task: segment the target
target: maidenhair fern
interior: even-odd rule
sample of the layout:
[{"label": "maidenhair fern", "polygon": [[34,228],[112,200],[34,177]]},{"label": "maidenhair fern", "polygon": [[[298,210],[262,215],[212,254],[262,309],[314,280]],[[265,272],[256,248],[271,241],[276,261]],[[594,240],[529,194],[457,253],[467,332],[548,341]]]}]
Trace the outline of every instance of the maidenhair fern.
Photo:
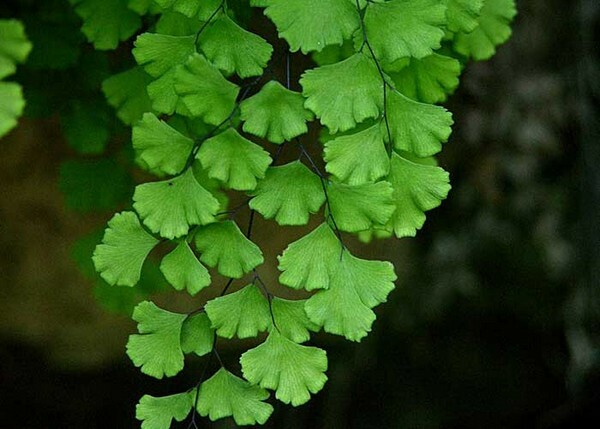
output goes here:
[{"label": "maidenhair fern", "polygon": [[[173,421],[195,423],[198,414],[214,421],[229,416],[239,425],[265,424],[274,409],[269,397],[294,406],[304,404],[327,384],[327,352],[308,344],[312,334],[321,330],[358,342],[369,333],[376,318],[373,308],[386,301],[396,279],[392,263],[357,258],[345,242],[345,234],[356,234],[362,239],[414,236],[425,222],[425,212],[438,206],[450,191],[449,176],[434,159],[448,140],[453,122],[451,112],[440,106],[457,87],[460,74],[468,59],[487,60],[510,35],[509,25],[516,12],[513,0],[249,0],[102,0],[70,0],[83,22],[82,33],[100,50],[113,49],[136,32],[144,21],[148,31],[135,37],[133,53],[137,65],[105,80],[102,90],[124,124],[131,125],[136,164],[157,179],[136,186],[131,209],[114,215],[93,257],[96,269],[110,285],[136,287],[145,260],[157,245],[168,247],[159,269],[175,290],[192,295],[224,282],[213,298],[190,313],[175,313],[144,300],[132,314],[139,330],[127,343],[127,354],[142,372],[154,378],[172,377],[184,369],[186,354],[206,358],[205,369],[187,391],[163,397],[143,396],[136,409],[143,429],[168,429]],[[307,225],[311,216],[320,218],[319,225],[288,246],[278,258],[279,282],[292,290],[305,290],[295,301],[273,295],[276,288],[262,278],[263,250],[252,241],[253,219],[259,215],[271,221],[272,233],[287,225]],[[30,49],[18,22],[0,22],[0,79],[10,74]],[[15,84],[0,82],[0,136],[12,127],[23,105]],[[240,356],[241,374],[219,357],[218,343],[232,338],[256,338],[258,343]],[[292,82],[290,55],[310,55],[316,66],[304,70],[298,82]],[[275,27],[248,25],[261,10]],[[288,72],[281,80],[271,67],[286,59]],[[231,207],[228,199],[235,191],[244,195],[242,204]],[[250,225],[238,225],[237,213],[248,209]],[[320,128],[322,161],[313,153]],[[297,154],[290,163],[281,161],[283,152]],[[220,367],[215,373],[211,363],[214,356]]]}]

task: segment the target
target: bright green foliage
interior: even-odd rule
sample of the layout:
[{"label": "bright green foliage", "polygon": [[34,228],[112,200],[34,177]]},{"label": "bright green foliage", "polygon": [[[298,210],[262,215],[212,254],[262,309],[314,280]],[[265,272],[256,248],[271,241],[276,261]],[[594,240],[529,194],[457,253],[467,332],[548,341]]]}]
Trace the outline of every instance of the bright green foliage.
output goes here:
[{"label": "bright green foliage", "polygon": [[143,263],[149,253],[154,247],[159,242],[143,229],[135,213],[131,212],[123,212],[115,215],[109,222],[101,243],[97,246],[93,256],[95,267],[105,281],[112,285],[127,286],[135,286],[139,279]]},{"label": "bright green foliage", "polygon": [[195,236],[195,243],[198,250],[202,252],[200,260],[211,267],[216,267],[219,273],[224,276],[232,278],[240,278],[245,274],[251,271],[264,261],[260,248],[246,237],[244,235],[234,221],[225,221],[214,223],[201,228],[197,232]]},{"label": "bright green foliage", "polygon": [[292,52],[300,50],[305,54],[311,51],[321,51],[325,46],[333,44],[341,45],[345,39],[349,39],[360,24],[356,8],[353,3],[346,0],[269,0],[263,3],[267,6],[264,12],[276,25],[279,35],[287,41]]},{"label": "bright green foliage", "polygon": [[386,181],[381,182],[361,184],[362,185],[348,185],[340,183],[332,182],[329,186],[328,192],[331,212],[340,230],[348,232],[357,232],[369,229],[372,225],[385,224],[392,214],[395,208],[392,201],[392,186]]},{"label": "bright green foliage", "polygon": [[485,0],[445,0],[447,7],[448,30],[452,32],[460,32],[469,33],[475,29],[479,24],[478,19]]},{"label": "bright green foliage", "polygon": [[271,319],[268,301],[256,285],[250,284],[236,292],[210,300],[205,306],[205,310],[217,333],[220,337],[229,338],[236,336],[239,338],[247,338],[257,336],[259,332],[267,330],[271,323]]},{"label": "bright green foliage", "polygon": [[140,400],[136,408],[136,418],[142,422],[141,429],[169,429],[173,420],[180,422],[186,418],[193,406],[194,395],[189,393],[182,393],[163,397],[155,397],[148,395],[144,395]]},{"label": "bright green foliage", "polygon": [[454,47],[456,51],[464,55],[479,61],[488,59],[494,55],[496,51],[496,47],[507,41],[512,32],[510,26],[511,22],[517,13],[516,9],[515,0],[485,0],[479,19],[479,25],[471,33],[456,33]]},{"label": "bright green foliage", "polygon": [[109,104],[115,108],[117,115],[121,121],[128,125],[132,125],[140,119],[144,113],[152,111],[152,104],[147,91],[147,87],[151,81],[151,77],[139,67],[135,67],[110,77],[102,83],[102,90]]},{"label": "bright green foliage", "polygon": [[0,81],[0,138],[17,125],[17,120],[21,115],[25,106],[25,101],[23,97],[21,86],[15,83],[9,82],[4,82]]},{"label": "bright green foliage", "polygon": [[191,18],[192,17],[196,17],[201,20],[205,20],[209,18],[212,13],[218,8],[221,3],[221,0],[154,0],[154,2],[164,9],[169,9]]},{"label": "bright green foliage", "polygon": [[306,122],[313,120],[313,114],[304,107],[304,100],[303,95],[285,88],[278,81],[268,81],[257,94],[241,102],[241,118],[244,122],[243,129],[244,131],[278,144],[291,140],[295,137],[306,133],[308,129]]},{"label": "bright green foliage", "polygon": [[175,249],[163,258],[160,267],[161,270],[168,282],[177,290],[182,290],[186,289],[191,295],[194,295],[204,288],[210,285],[211,279],[207,269],[202,265],[193,252],[186,241],[182,240]]},{"label": "bright green foliage", "polygon": [[0,20],[0,80],[15,73],[17,63],[23,63],[27,58],[32,48],[32,44],[28,41],[23,24],[16,20]]},{"label": "bright green foliage", "polygon": [[309,318],[318,325],[323,327],[326,332],[343,336],[352,341],[359,341],[367,335],[375,318],[372,308],[386,300],[388,294],[394,287],[393,283],[396,279],[392,265],[388,262],[362,260],[353,256],[345,250],[332,278],[329,289],[320,291],[306,301],[305,308]]},{"label": "bright green foliage", "polygon": [[250,201],[250,207],[258,212],[267,219],[275,219],[279,225],[303,225],[307,224],[311,213],[316,213],[325,201],[325,197],[321,183],[320,178],[299,161],[295,161],[284,165],[269,168],[264,179],[259,184],[253,194],[254,198]]},{"label": "bright green foliage", "polygon": [[297,343],[302,343],[309,340],[311,331],[315,332],[319,330],[319,326],[310,321],[304,309],[306,300],[290,300],[279,298],[274,298],[271,303],[274,321],[276,319],[276,331],[287,338]]},{"label": "bright green foliage", "polygon": [[197,117],[209,124],[218,125],[229,117],[234,107],[239,87],[225,79],[215,66],[211,65],[201,54],[194,54],[188,58],[184,66],[175,72],[175,91],[180,97],[190,116]]},{"label": "bright green foliage", "polygon": [[186,36],[195,35],[202,23],[203,22],[196,18],[190,18],[177,12],[169,11],[164,11],[156,23],[155,28],[156,33],[174,36]]},{"label": "bright green foliage", "polygon": [[264,388],[276,390],[276,398],[285,403],[297,406],[304,404],[310,399],[310,393],[314,394],[322,389],[327,379],[324,373],[327,369],[327,356],[325,351],[319,348],[300,345],[283,336],[277,329],[273,329],[264,343],[246,352],[241,356],[240,360],[244,377],[252,383]]},{"label": "bright green foliage", "polygon": [[194,36],[179,37],[159,34],[145,33],[137,37],[134,48],[132,52],[138,64],[144,67],[145,71],[155,79],[147,88],[148,94],[152,101],[152,108],[161,113],[171,114],[182,109],[179,105],[179,99],[174,87],[176,69],[183,64],[194,51]]},{"label": "bright green foliage", "polygon": [[429,156],[441,151],[442,143],[447,141],[450,135],[453,122],[451,113],[442,107],[414,101],[395,91],[388,96],[388,119],[394,147],[398,150],[405,150],[421,157]]},{"label": "bright green foliage", "polygon": [[355,134],[343,135],[327,142],[325,145],[324,158],[327,163],[326,170],[341,181],[353,185],[357,185],[375,181],[387,175],[389,170],[390,161],[385,146],[382,132],[385,131],[378,125],[374,125]]},{"label": "bright green foliage", "polygon": [[127,344],[127,353],[135,366],[140,367],[144,374],[160,379],[164,376],[171,377],[180,372],[184,366],[184,356],[181,347],[181,335],[182,325],[187,316],[184,314],[174,313],[161,309],[151,302],[145,300],[134,309],[133,318],[138,324],[138,334],[131,335]]},{"label": "bright green foliage", "polygon": [[390,174],[388,178],[394,189],[393,197],[396,209],[390,220],[390,224],[397,237],[415,236],[417,230],[421,228],[425,221],[424,212],[440,205],[441,201],[445,199],[451,187],[449,183],[449,175],[442,168],[412,162],[397,155],[393,155],[391,165]]},{"label": "bright green foliage", "polygon": [[261,75],[271,56],[273,50],[272,46],[261,37],[242,28],[238,25],[226,14],[221,14],[202,34],[200,38],[200,46],[203,52],[210,61],[227,75],[235,73],[242,78]]},{"label": "bright green foliage", "polygon": [[384,61],[393,62],[400,58],[409,57],[422,58],[431,54],[433,50],[441,47],[441,40],[444,34],[443,28],[446,23],[446,6],[439,0],[393,0],[383,3],[370,3],[366,10],[364,20],[368,39],[378,59]]},{"label": "bright green foliage", "polygon": [[273,412],[273,407],[264,401],[269,398],[269,393],[258,386],[253,385],[229,372],[222,367],[216,374],[202,384],[200,388],[197,408],[200,415],[209,417],[213,421],[226,417],[232,416],[237,425],[245,425],[264,424]]},{"label": "bright green foliage", "polygon": [[412,58],[405,63],[406,65],[396,72],[390,73],[390,76],[394,83],[396,89],[405,96],[417,101],[428,103],[437,103],[446,101],[448,95],[452,94],[459,84],[459,76],[461,72],[461,65],[457,59],[435,54],[419,59]]},{"label": "bright green foliage", "polygon": [[165,122],[160,120],[153,113],[145,113],[142,120],[135,124],[132,131],[132,137],[133,147],[136,152],[137,158],[140,163],[145,166],[151,171],[162,174],[175,175],[183,171],[194,144],[192,140],[174,129]]},{"label": "bright green foliage", "polygon": [[157,233],[163,237],[171,239],[185,235],[192,225],[204,225],[214,221],[214,217],[219,209],[219,202],[205,189],[195,179],[192,169],[188,169],[185,173],[177,177],[163,181],[142,184],[137,186],[133,197],[135,209],[144,223],[152,232]]},{"label": "bright green foliage", "polygon": [[365,119],[378,117],[383,107],[383,82],[373,61],[363,54],[358,53],[339,63],[324,66],[305,72],[300,81],[306,101],[305,106],[314,112],[323,125],[327,126],[332,133],[342,132],[353,128]]},{"label": "bright green foliage", "polygon": [[99,50],[111,50],[116,48],[120,41],[126,40],[130,37],[137,31],[141,24],[139,16],[133,11],[128,8],[128,0],[68,0],[74,5],[76,13],[82,18],[83,22],[82,30],[89,42],[93,43],[95,48]]},{"label": "bright green foliage", "polygon": [[288,246],[282,255],[278,257],[280,274],[279,281],[283,284],[295,289],[303,288],[309,291],[317,289],[328,289],[331,278],[341,258],[342,246],[338,238],[327,223],[323,223],[313,231]]},{"label": "bright green foliage", "polygon": [[203,142],[196,157],[207,171],[209,177],[217,179],[232,189],[246,191],[253,190],[257,185],[257,179],[265,178],[265,173],[272,160],[267,152],[258,145],[243,137],[233,128],[228,128],[227,130]]},{"label": "bright green foliage", "polygon": [[197,314],[188,316],[183,323],[181,331],[181,348],[184,353],[194,353],[200,357],[209,353],[213,350],[214,340],[214,331],[211,325],[211,322],[205,312],[202,312]]},{"label": "bright green foliage", "polygon": [[102,153],[109,141],[110,135],[110,131],[108,127],[109,119],[109,112],[96,102],[85,103],[79,102],[73,102],[61,115],[61,125],[63,133],[69,145],[78,152],[82,154],[91,154],[96,155]]}]

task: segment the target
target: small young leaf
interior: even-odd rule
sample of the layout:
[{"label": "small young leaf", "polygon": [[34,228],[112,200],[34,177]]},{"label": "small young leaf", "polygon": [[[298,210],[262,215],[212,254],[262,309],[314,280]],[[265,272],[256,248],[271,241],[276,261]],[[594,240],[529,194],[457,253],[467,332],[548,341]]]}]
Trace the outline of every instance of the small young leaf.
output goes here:
[{"label": "small young leaf", "polygon": [[264,388],[276,390],[276,398],[285,403],[297,406],[304,404],[310,399],[310,393],[314,394],[321,390],[327,380],[327,376],[323,373],[327,370],[327,356],[325,351],[319,348],[300,345],[288,339],[279,333],[277,329],[273,329],[264,343],[242,354],[240,361],[244,376],[247,380]]},{"label": "small young leaf", "polygon": [[345,336],[348,340],[358,341],[368,334],[375,319],[375,315],[371,309],[380,303],[385,302],[389,293],[394,287],[395,276],[393,265],[388,262],[363,260],[353,256],[345,250],[332,278],[329,289],[320,291],[307,300],[305,307],[308,317],[316,324],[323,327],[325,331],[333,334]]},{"label": "small young leaf", "polygon": [[441,45],[441,41],[444,34],[443,28],[446,24],[446,6],[439,0],[393,0],[386,2],[371,3],[366,10],[364,20],[368,39],[378,59],[383,61],[392,62],[404,57],[422,58],[431,54],[434,49],[438,49]]},{"label": "small young leaf", "polygon": [[130,335],[127,345],[127,353],[135,366],[140,367],[143,373],[161,380],[164,376],[171,377],[180,372],[184,366],[184,357],[181,347],[181,333],[182,325],[187,316],[184,314],[174,313],[161,309],[151,302],[145,301],[135,307],[133,318],[138,324],[139,334]]},{"label": "small young leaf", "polygon": [[388,179],[392,184],[393,190],[393,198],[396,209],[390,220],[389,224],[393,229],[397,237],[416,236],[416,231],[422,227],[426,218],[424,212],[440,205],[441,201],[445,199],[451,187],[449,183],[449,174],[437,166],[430,166],[412,162],[395,154],[392,157],[390,174]]},{"label": "small young leaf", "polygon": [[109,104],[115,108],[119,119],[127,125],[131,125],[141,119],[143,114],[147,112],[152,112],[152,104],[147,91],[147,86],[151,83],[152,79],[141,67],[135,67],[112,76],[103,81],[102,86],[102,90]]},{"label": "small young leaf", "polygon": [[269,304],[267,300],[256,285],[251,284],[236,292],[210,300],[205,306],[206,312],[216,331],[219,336],[230,339],[234,337],[243,338],[255,337],[260,332],[267,330],[271,323]]},{"label": "small young leaf", "polygon": [[272,301],[272,308],[273,316],[276,322],[278,331],[287,338],[297,343],[302,343],[310,340],[310,331],[317,332],[320,327],[309,320],[304,308],[306,300],[289,300],[275,297]]},{"label": "small young leaf", "polygon": [[147,227],[152,231],[159,234],[163,237],[171,239],[185,235],[192,225],[204,225],[214,221],[214,217],[219,209],[219,202],[205,189],[196,181],[192,169],[188,169],[184,174],[168,180],[143,184],[137,186],[133,197],[134,203],[133,205]]},{"label": "small young leaf", "polygon": [[208,59],[219,69],[223,71],[228,75],[235,72],[239,77],[244,78],[262,75],[263,71],[270,59],[273,49],[271,45],[261,37],[242,28],[238,25],[225,13],[219,15],[209,27],[204,31],[199,40],[201,49]]},{"label": "small young leaf", "polygon": [[349,58],[338,63],[319,67],[305,72],[300,80],[306,100],[305,106],[314,112],[323,125],[327,126],[331,133],[343,132],[351,129],[366,119],[378,117],[383,107],[383,82],[372,59],[361,53],[357,53]]},{"label": "small young leaf", "polygon": [[195,53],[188,58],[184,66],[175,71],[175,91],[180,96],[191,117],[198,117],[208,124],[217,125],[223,122],[233,111],[239,90],[238,86],[226,80],[216,67],[211,64],[201,54]]},{"label": "small young leaf", "polygon": [[308,128],[306,122],[313,120],[313,114],[304,107],[304,99],[302,95],[285,88],[276,81],[270,81],[262,87],[257,94],[243,101],[240,106],[241,118],[244,122],[243,130],[249,133],[279,144],[292,139],[307,132]]},{"label": "small young leaf", "polygon": [[204,288],[209,286],[211,282],[211,277],[207,270],[196,257],[186,241],[182,240],[174,250],[163,258],[159,268],[169,283],[177,290],[182,290],[186,289],[192,295],[194,295]]},{"label": "small young leaf", "polygon": [[354,134],[340,136],[325,143],[324,157],[326,163],[326,170],[343,182],[352,185],[358,185],[376,181],[388,174],[390,161],[385,147],[382,129],[378,124]]},{"label": "small young leaf", "polygon": [[388,102],[388,116],[391,134],[394,146],[398,150],[404,150],[412,153],[420,157],[430,156],[440,151],[442,147],[442,143],[447,141],[452,131],[451,127],[453,123],[452,114],[443,107],[413,101],[396,91],[389,93]]},{"label": "small young leaf", "polygon": [[287,41],[292,52],[300,50],[305,54],[311,51],[321,51],[325,46],[333,44],[341,45],[345,39],[349,38],[360,25],[360,21],[354,3],[347,0],[268,0],[262,5],[267,6],[264,12],[275,24],[279,35]]},{"label": "small young leaf", "polygon": [[197,409],[201,416],[207,416],[213,421],[232,416],[237,425],[245,425],[264,424],[273,412],[273,407],[264,401],[269,398],[269,393],[258,386],[253,385],[229,372],[222,367],[216,374],[202,384],[200,388]]},{"label": "small young leaf", "polygon": [[325,201],[325,195],[319,177],[312,172],[300,161],[295,161],[288,164],[269,168],[264,179],[260,181],[257,188],[253,193],[254,197],[249,203],[250,207],[260,213],[267,219],[274,218],[279,225],[303,225],[307,224],[311,213],[316,213]]},{"label": "small young leaf", "polygon": [[342,246],[338,238],[327,223],[323,223],[309,234],[290,244],[278,259],[281,273],[279,280],[282,284],[295,289],[303,288],[309,291],[316,289],[328,289],[332,275],[340,261],[342,250]]},{"label": "small young leaf", "polygon": [[349,185],[333,182],[329,186],[328,193],[331,212],[339,229],[348,232],[358,232],[367,229],[373,225],[381,224],[385,224],[392,214],[395,208],[392,199],[392,186],[385,181],[374,183],[368,183],[360,185]]},{"label": "small young leaf", "polygon": [[127,286],[134,286],[139,280],[143,263],[149,253],[159,241],[148,234],[142,227],[135,213],[131,212],[122,212],[115,215],[109,222],[101,243],[95,249],[93,259],[96,269],[105,281],[112,285]]},{"label": "small young leaf", "polygon": [[240,135],[234,128],[230,128],[225,131],[205,141],[198,152],[197,157],[203,168],[207,170],[209,177],[217,179],[226,184],[232,189],[246,191],[254,189],[257,184],[257,179],[265,177],[265,172],[272,161],[269,153],[256,144]]},{"label": "small young leaf", "polygon": [[136,407],[136,418],[142,422],[141,429],[169,429],[173,420],[180,422],[186,418],[193,406],[193,396],[189,393],[181,393],[164,397],[155,397],[148,395],[143,396]]},{"label": "small young leaf", "polygon": [[184,353],[194,353],[200,357],[209,353],[213,350],[214,340],[214,331],[211,326],[211,323],[205,311],[194,315],[188,316],[183,323],[181,331],[181,348]]},{"label": "small young leaf", "polygon": [[263,256],[259,247],[247,238],[243,234],[235,222],[230,220],[211,224],[203,227],[198,230],[195,236],[195,243],[198,250],[202,252],[200,258],[202,262],[211,267],[216,267],[219,273],[224,276],[232,278],[240,278],[264,262]]}]

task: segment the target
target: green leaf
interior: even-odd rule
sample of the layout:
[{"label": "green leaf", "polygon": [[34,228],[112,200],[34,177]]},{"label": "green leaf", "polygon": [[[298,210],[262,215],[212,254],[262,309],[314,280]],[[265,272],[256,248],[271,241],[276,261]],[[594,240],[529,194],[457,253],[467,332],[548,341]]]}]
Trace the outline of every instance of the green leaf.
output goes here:
[{"label": "green leaf", "polygon": [[108,109],[104,104],[94,100],[87,102],[76,100],[68,104],[70,105],[61,113],[61,127],[68,144],[79,153],[96,155],[104,152],[111,136],[109,128],[109,113]]},{"label": "green leaf", "polygon": [[131,198],[132,181],[128,171],[113,159],[102,158],[100,159],[86,159],[65,161],[61,163],[59,177],[59,187],[64,196],[66,204],[72,210],[83,213],[87,213],[92,211],[113,210],[121,203],[127,202]]},{"label": "green leaf", "polygon": [[207,61],[202,55],[194,53],[187,61],[183,67],[176,70],[175,75],[175,90],[190,114],[188,116],[198,117],[206,123],[216,125],[220,124],[230,116],[235,106],[236,98],[239,91],[239,87],[225,79],[218,69]]},{"label": "green leaf", "polygon": [[257,186],[257,179],[265,178],[265,173],[272,160],[268,153],[258,145],[243,137],[233,128],[228,128],[227,130],[203,142],[198,152],[197,157],[203,168],[207,170],[209,177],[217,179],[235,190],[247,191],[252,190]]},{"label": "green leaf", "polygon": [[175,289],[180,291],[186,289],[192,295],[209,286],[211,282],[211,277],[207,270],[196,257],[186,241],[182,240],[174,250],[163,258],[159,268],[167,280]]},{"label": "green leaf", "polygon": [[139,28],[141,24],[140,16],[128,8],[128,0],[69,0],[74,7],[77,14],[82,18],[83,22],[82,31],[87,38],[89,42],[93,43],[95,48],[99,50],[112,50],[118,47],[120,41],[125,41],[135,33]]},{"label": "green leaf", "polygon": [[241,118],[244,122],[243,129],[244,131],[278,144],[289,141],[298,136],[306,133],[308,129],[306,122],[313,119],[313,113],[304,108],[304,99],[302,94],[286,89],[276,81],[268,81],[257,94],[243,101],[240,105]]},{"label": "green leaf", "polygon": [[419,59],[411,58],[406,66],[400,70],[390,74],[396,89],[405,96],[414,100],[432,104],[446,101],[449,95],[453,93],[459,84],[459,78],[461,71],[461,65],[457,59],[435,54]]},{"label": "green leaf", "polygon": [[305,54],[311,51],[321,51],[325,46],[333,44],[341,45],[345,39],[349,39],[360,26],[360,22],[356,7],[353,3],[346,0],[269,0],[263,4],[267,6],[264,12],[276,25],[279,36],[285,39],[288,43],[292,52],[300,50]]},{"label": "green leaf", "polygon": [[390,161],[385,147],[382,129],[378,124],[354,134],[340,136],[325,143],[324,157],[326,164],[326,171],[333,175],[341,181],[353,185],[357,185],[378,180],[388,174]]},{"label": "green leaf", "polygon": [[277,325],[277,331],[289,339],[297,343],[302,343],[310,340],[310,331],[317,332],[320,328],[310,320],[307,315],[304,308],[306,300],[289,300],[276,297],[272,299],[272,312]]},{"label": "green leaf", "polygon": [[156,7],[153,0],[128,0],[127,5],[128,3],[128,8],[135,12],[141,16],[145,15],[149,13],[155,13]]},{"label": "green leaf", "polygon": [[242,78],[262,75],[263,71],[270,59],[273,51],[272,46],[261,37],[244,29],[237,24],[223,12],[201,35],[199,40],[201,48],[207,59],[227,75],[235,73]]},{"label": "green leaf", "polygon": [[264,179],[259,182],[257,188],[253,193],[254,197],[249,204],[252,209],[257,211],[267,219],[275,219],[279,225],[303,225],[307,224],[311,213],[316,213],[324,202],[325,197],[320,178],[299,161],[295,161],[284,165],[269,168]]},{"label": "green leaf", "polygon": [[221,0],[154,0],[156,4],[157,4],[164,9],[168,9],[177,12],[190,18],[192,17],[196,17],[201,20],[207,20],[217,8],[219,8],[221,4]]},{"label": "green leaf", "polygon": [[443,107],[414,101],[395,91],[388,93],[388,108],[387,112],[391,135],[395,149],[407,151],[412,153],[419,157],[430,156],[440,151],[442,147],[442,143],[447,141],[452,131],[451,127],[453,123],[452,114]]},{"label": "green leaf", "polygon": [[479,25],[478,20],[484,1],[485,0],[446,0],[447,9],[448,29],[452,32],[460,32],[469,33],[475,29]]},{"label": "green leaf", "polygon": [[328,289],[331,277],[340,260],[342,252],[342,246],[338,238],[327,223],[323,223],[309,234],[290,244],[278,259],[281,273],[279,280],[282,284],[295,289],[303,288],[309,291],[316,289]]},{"label": "green leaf", "polygon": [[159,120],[153,113],[145,113],[142,120],[135,124],[132,131],[132,137],[133,147],[136,152],[137,159],[150,171],[155,171],[161,174],[175,175],[180,173],[185,167],[194,145],[194,141],[180,133],[163,121]]},{"label": "green leaf", "polygon": [[0,79],[13,74],[16,70],[16,63],[24,63],[32,49],[32,44],[28,41],[23,24],[19,21],[15,20],[0,20]]},{"label": "green leaf", "polygon": [[209,353],[213,350],[214,340],[214,331],[211,326],[211,322],[205,312],[204,312],[189,316],[183,323],[181,333],[181,348],[184,353],[194,353],[200,357]]},{"label": "green leaf", "polygon": [[205,189],[196,180],[191,168],[180,176],[163,181],[141,184],[136,187],[133,198],[135,209],[144,223],[151,231],[159,234],[163,237],[171,239],[186,235],[191,225],[204,225],[215,220],[215,216],[219,208],[219,202]]},{"label": "green leaf", "polygon": [[261,387],[276,390],[276,398],[285,403],[299,406],[310,400],[310,395],[319,392],[325,385],[327,377],[324,373],[327,369],[327,356],[325,351],[319,348],[300,345],[286,338],[276,330],[272,330],[264,343],[242,354],[240,361],[244,377],[253,384],[257,384]]},{"label": "green leaf", "polygon": [[363,260],[353,256],[345,250],[332,278],[329,289],[320,291],[306,301],[305,309],[309,318],[316,324],[323,327],[326,332],[343,336],[352,341],[359,341],[371,331],[371,326],[376,317],[372,309],[378,304],[386,301],[388,295],[394,287],[395,276],[393,265],[388,262]]},{"label": "green leaf", "polygon": [[377,3],[370,3],[366,10],[364,21],[368,39],[378,59],[382,61],[392,62],[404,57],[422,58],[432,54],[433,50],[439,48],[444,34],[443,28],[446,24],[446,6],[439,0],[392,0],[387,2]]},{"label": "green leaf", "polygon": [[148,95],[147,88],[152,79],[141,67],[135,67],[112,76],[102,82],[102,90],[109,104],[114,107],[118,118],[127,125],[131,125],[140,120],[145,112],[152,112],[152,103]]},{"label": "green leaf", "polygon": [[131,212],[116,213],[109,222],[101,243],[95,249],[93,259],[96,269],[105,281],[112,285],[133,286],[139,281],[143,263],[149,253],[154,247],[159,242],[143,229],[135,213]]},{"label": "green leaf", "polygon": [[395,208],[392,199],[392,187],[389,182],[382,181],[375,183],[368,183],[360,185],[349,185],[333,182],[329,186],[328,193],[331,212],[339,229],[348,232],[357,232],[368,229],[373,225],[380,224],[385,224],[392,214]]},{"label": "green leaf", "polygon": [[148,94],[152,102],[152,106],[156,111],[171,115],[177,110],[178,112],[182,110],[179,99],[174,87],[176,70],[195,52],[194,41],[194,36],[179,37],[159,34],[144,33],[137,37],[132,52],[138,64],[144,67],[145,71],[155,79],[147,88]]},{"label": "green leaf", "polygon": [[440,205],[442,200],[445,199],[451,187],[449,183],[449,175],[442,168],[412,162],[395,154],[392,158],[390,174],[387,180],[391,182],[394,189],[393,197],[396,209],[390,220],[390,226],[392,226],[397,237],[415,236],[417,230],[423,226],[426,217],[424,212],[432,209]]},{"label": "green leaf", "polygon": [[17,125],[17,120],[22,114],[25,107],[25,100],[24,100],[21,86],[15,83],[9,82],[0,82],[0,137],[5,135]]},{"label": "green leaf", "polygon": [[142,373],[160,379],[165,376],[172,377],[181,371],[184,366],[184,357],[180,343],[182,325],[187,316],[186,314],[173,313],[159,308],[153,302],[145,301],[136,306],[132,317],[138,324],[138,334],[131,335],[127,343],[127,353],[134,365],[141,368]]},{"label": "green leaf", "polygon": [[245,425],[264,424],[273,412],[273,407],[264,401],[269,398],[269,393],[258,386],[253,385],[229,372],[223,368],[200,386],[199,399],[197,409],[201,416],[208,416],[212,422],[225,417],[232,416],[237,425]]},{"label": "green leaf", "polygon": [[455,37],[454,47],[457,52],[478,61],[486,60],[493,56],[496,51],[496,47],[507,41],[512,33],[510,24],[517,13],[515,0],[485,0],[479,19],[479,24],[471,33],[457,33]]},{"label": "green leaf", "polygon": [[267,330],[271,323],[269,304],[267,300],[256,285],[250,284],[238,291],[224,296],[218,297],[206,303],[205,308],[207,314],[218,335],[222,337],[230,339],[236,336],[239,338],[245,338],[256,337],[258,333]]},{"label": "green leaf", "polygon": [[190,18],[177,12],[169,11],[164,11],[160,16],[156,24],[155,29],[157,33],[174,36],[186,36],[195,35],[199,29],[204,24],[197,18]]},{"label": "green leaf", "polygon": [[232,278],[240,278],[264,262],[263,256],[259,247],[243,235],[236,223],[229,220],[208,225],[199,229],[195,236],[195,243],[198,250],[202,252],[200,258],[202,262],[211,267],[216,267],[219,273],[224,276]]},{"label": "green leaf", "polygon": [[173,420],[180,422],[186,418],[193,406],[194,396],[188,392],[162,397],[155,397],[148,395],[144,395],[140,400],[136,407],[136,418],[142,422],[141,429],[169,429]]},{"label": "green leaf", "polygon": [[358,53],[338,63],[319,67],[305,72],[300,80],[306,100],[305,106],[314,112],[323,125],[327,126],[331,133],[342,132],[353,128],[365,119],[378,117],[383,107],[383,82],[373,61],[362,53]]}]

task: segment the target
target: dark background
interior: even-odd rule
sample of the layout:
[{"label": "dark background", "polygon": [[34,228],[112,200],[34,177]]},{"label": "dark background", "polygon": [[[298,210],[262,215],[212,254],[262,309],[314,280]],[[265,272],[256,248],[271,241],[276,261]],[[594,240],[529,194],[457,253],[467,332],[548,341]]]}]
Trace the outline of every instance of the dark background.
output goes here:
[{"label": "dark background", "polygon": [[[600,4],[595,0],[520,0],[512,38],[490,62],[468,65],[459,90],[448,103],[457,124],[439,162],[451,173],[453,189],[441,208],[432,212],[418,238],[371,244],[362,251],[394,261],[400,278],[389,302],[378,308],[378,318],[371,335],[358,345],[322,335],[315,341],[329,351],[329,384],[307,405],[296,409],[279,403],[266,427],[291,429],[394,428],[442,429],[495,428],[591,428],[600,425]],[[111,212],[82,215],[66,209],[57,182],[61,163],[75,156],[65,143],[55,115],[44,119],[24,118],[20,127],[0,143],[0,428],[137,428],[133,407],[143,393],[158,395],[178,392],[194,384],[202,364],[191,360],[183,374],[172,380],[153,381],[139,374],[124,354],[124,343],[133,326],[127,315],[98,304],[93,283],[83,276],[71,257],[76,239],[104,224]],[[243,345],[224,345],[223,358],[234,366]],[[262,232],[266,245],[281,250],[290,239],[287,233],[274,239]],[[202,421],[203,427],[230,428],[232,423]]]}]

